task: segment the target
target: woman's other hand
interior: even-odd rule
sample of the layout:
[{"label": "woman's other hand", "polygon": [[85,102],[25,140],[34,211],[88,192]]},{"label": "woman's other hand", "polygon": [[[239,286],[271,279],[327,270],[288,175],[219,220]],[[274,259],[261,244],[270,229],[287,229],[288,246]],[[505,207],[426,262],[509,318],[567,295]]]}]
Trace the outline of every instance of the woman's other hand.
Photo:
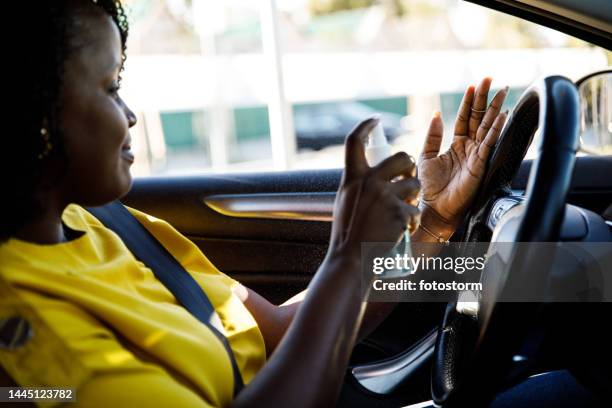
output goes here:
[{"label": "woman's other hand", "polygon": [[345,253],[359,258],[361,242],[397,242],[409,225],[413,230],[418,223],[419,212],[416,207],[407,203],[416,199],[421,185],[416,177],[416,163],[405,151],[391,156],[374,167],[369,166],[366,159],[364,144],[369,134],[378,123],[378,119],[369,119],[360,123],[346,138],[345,167],[335,203],[330,250]]},{"label": "woman's other hand", "polygon": [[455,125],[453,142],[447,152],[439,154],[443,136],[443,123],[439,113],[434,114],[428,132],[418,167],[422,190],[420,208],[423,213],[423,223],[430,222],[426,227],[446,240],[452,234],[472,202],[485,173],[486,162],[492,147],[494,146],[505,123],[507,112],[499,113],[508,91],[507,87],[497,92],[489,105],[487,102],[492,78],[484,78],[475,91],[473,85],[467,88],[460,106]]}]

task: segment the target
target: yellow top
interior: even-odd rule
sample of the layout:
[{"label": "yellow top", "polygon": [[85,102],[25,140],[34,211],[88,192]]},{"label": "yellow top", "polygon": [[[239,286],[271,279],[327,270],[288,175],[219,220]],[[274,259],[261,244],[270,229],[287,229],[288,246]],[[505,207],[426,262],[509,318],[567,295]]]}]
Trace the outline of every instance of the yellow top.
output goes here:
[{"label": "yellow top", "polygon": [[[221,343],[209,329],[178,304],[173,296],[144,264],[136,260],[118,236],[80,206],[70,204],[63,214],[63,222],[72,229],[86,232],[71,242],[49,245],[33,244],[13,238],[0,246],[0,321],[16,315],[25,318],[33,328],[33,336],[21,346],[11,350],[0,346],[0,363],[8,374],[21,386],[75,387],[77,406],[100,407],[168,406],[181,407],[226,406],[232,402],[233,376],[229,356]],[[205,291],[220,317],[245,383],[249,382],[265,362],[265,345],[256,322],[232,290],[235,281],[218,271],[196,246],[167,223],[133,209],[129,209],[195,279]]]}]

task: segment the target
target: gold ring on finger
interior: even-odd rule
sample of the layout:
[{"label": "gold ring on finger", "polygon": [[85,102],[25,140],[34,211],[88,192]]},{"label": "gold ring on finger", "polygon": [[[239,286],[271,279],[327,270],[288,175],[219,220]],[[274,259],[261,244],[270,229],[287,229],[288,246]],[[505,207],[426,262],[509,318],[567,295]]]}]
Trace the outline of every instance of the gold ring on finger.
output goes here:
[{"label": "gold ring on finger", "polygon": [[486,111],[486,109],[482,110],[478,110],[473,108],[474,107],[469,108],[474,112],[481,113],[485,113]]}]

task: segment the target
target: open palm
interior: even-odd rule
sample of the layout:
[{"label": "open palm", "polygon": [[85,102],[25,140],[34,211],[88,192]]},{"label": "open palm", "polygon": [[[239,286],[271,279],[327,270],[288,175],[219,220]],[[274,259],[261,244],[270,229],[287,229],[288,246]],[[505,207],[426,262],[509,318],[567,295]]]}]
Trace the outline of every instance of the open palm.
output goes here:
[{"label": "open palm", "polygon": [[507,112],[499,113],[507,92],[507,87],[496,94],[487,107],[488,95],[491,83],[491,78],[484,78],[476,90],[471,86],[466,90],[457,116],[452,144],[446,153],[439,154],[443,136],[443,123],[439,113],[435,114],[431,122],[418,166],[419,178],[421,182],[421,200],[427,210],[432,210],[450,225],[457,226],[472,201],[483,178],[487,159],[491,149],[495,144],[507,117]]}]

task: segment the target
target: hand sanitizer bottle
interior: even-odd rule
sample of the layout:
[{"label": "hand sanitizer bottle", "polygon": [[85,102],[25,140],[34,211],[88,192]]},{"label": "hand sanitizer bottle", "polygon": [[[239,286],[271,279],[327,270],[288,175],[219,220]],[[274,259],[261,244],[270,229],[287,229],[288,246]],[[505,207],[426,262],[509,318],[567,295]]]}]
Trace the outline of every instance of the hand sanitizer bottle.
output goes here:
[{"label": "hand sanitizer bottle", "polygon": [[[388,143],[382,124],[379,122],[375,128],[371,132],[369,136],[365,151],[366,158],[370,166],[375,166],[391,155],[391,147]],[[393,249],[388,256],[395,258],[399,254],[403,259],[405,254],[409,259],[412,255],[410,240],[410,233],[406,231],[403,237]],[[381,278],[399,278],[407,276],[413,272],[411,268],[398,268],[391,270],[387,270],[380,275]],[[412,263],[408,262],[409,266]]]},{"label": "hand sanitizer bottle", "polygon": [[366,146],[366,158],[370,166],[375,166],[391,155],[391,147],[387,141],[382,124],[379,122],[375,128],[371,131]]}]

